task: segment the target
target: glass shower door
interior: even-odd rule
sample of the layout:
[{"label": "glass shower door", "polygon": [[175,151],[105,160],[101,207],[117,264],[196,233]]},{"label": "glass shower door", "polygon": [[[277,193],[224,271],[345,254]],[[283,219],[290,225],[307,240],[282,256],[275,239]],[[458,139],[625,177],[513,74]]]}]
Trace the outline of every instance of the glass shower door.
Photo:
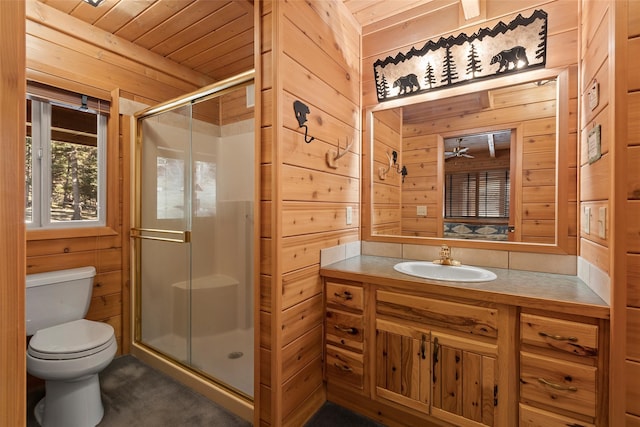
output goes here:
[{"label": "glass shower door", "polygon": [[191,163],[191,108],[189,104],[180,108],[144,118],[140,121],[137,154],[138,211],[137,227],[131,230],[136,240],[136,249],[139,283],[139,325],[136,338],[165,355],[188,365],[191,358],[191,302],[190,298],[191,280]]},{"label": "glass shower door", "polygon": [[135,244],[135,343],[161,354],[163,360],[174,367],[186,368],[248,400],[253,398],[254,334],[254,261],[255,145],[253,109],[244,102],[252,76],[238,76],[238,86],[232,88],[222,84],[184,99],[146,110],[138,114],[135,175],[135,220],[132,234]]}]

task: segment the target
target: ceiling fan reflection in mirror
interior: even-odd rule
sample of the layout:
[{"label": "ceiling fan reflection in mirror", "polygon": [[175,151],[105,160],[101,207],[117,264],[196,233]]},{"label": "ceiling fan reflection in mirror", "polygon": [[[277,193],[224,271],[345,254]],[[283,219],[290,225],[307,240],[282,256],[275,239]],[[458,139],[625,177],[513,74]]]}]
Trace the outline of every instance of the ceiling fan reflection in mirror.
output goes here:
[{"label": "ceiling fan reflection in mirror", "polygon": [[473,158],[475,157],[467,153],[469,149],[469,147],[462,147],[461,144],[463,138],[458,138],[458,145],[451,150],[453,151],[445,151],[445,160],[452,158],[463,157],[469,158]]}]

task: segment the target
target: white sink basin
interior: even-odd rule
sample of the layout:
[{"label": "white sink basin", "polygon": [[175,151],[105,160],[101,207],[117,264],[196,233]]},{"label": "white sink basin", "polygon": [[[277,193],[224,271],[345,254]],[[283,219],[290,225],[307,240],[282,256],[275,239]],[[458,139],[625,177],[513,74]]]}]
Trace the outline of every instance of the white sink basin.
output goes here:
[{"label": "white sink basin", "polygon": [[492,272],[481,268],[470,266],[445,266],[426,261],[412,261],[408,262],[402,262],[395,265],[394,269],[399,272],[410,275],[428,279],[459,282],[482,282],[495,280],[497,276]]}]

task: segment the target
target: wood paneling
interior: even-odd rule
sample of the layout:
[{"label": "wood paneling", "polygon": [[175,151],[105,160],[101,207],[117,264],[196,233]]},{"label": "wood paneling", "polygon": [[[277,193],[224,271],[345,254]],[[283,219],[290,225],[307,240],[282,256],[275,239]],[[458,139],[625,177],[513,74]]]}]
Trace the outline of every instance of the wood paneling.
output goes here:
[{"label": "wood paneling", "polygon": [[3,237],[0,247],[0,352],[0,397],[0,424],[8,426],[22,426],[26,424],[26,371],[25,348],[26,344],[25,317],[25,254],[24,195],[24,172],[25,156],[24,152],[26,108],[25,95],[26,90],[24,41],[25,21],[25,2],[0,2],[0,19],[2,23],[0,45],[0,57],[9,59],[0,61],[0,85],[2,92],[0,99],[0,145],[3,151],[0,161],[0,232]]},{"label": "wood paneling", "polygon": [[[260,124],[264,137],[261,142],[262,184],[262,207],[270,212],[262,217],[263,252],[261,268],[263,287],[260,304],[263,309],[261,321],[270,325],[261,325],[263,349],[270,348],[269,375],[261,374],[261,393],[269,393],[269,397],[261,396],[260,425],[302,425],[324,401],[322,382],[322,286],[319,275],[320,249],[359,240],[360,161],[359,82],[359,33],[342,2],[313,0],[309,2],[260,2],[262,66],[268,73],[262,75],[263,107]],[[315,139],[307,144],[304,139],[305,129],[299,128],[291,107],[297,99],[309,107],[306,132]],[[340,151],[353,142],[348,152],[331,167],[326,160],[327,153]],[[354,220],[348,225],[346,221],[346,207],[352,207]]]}]

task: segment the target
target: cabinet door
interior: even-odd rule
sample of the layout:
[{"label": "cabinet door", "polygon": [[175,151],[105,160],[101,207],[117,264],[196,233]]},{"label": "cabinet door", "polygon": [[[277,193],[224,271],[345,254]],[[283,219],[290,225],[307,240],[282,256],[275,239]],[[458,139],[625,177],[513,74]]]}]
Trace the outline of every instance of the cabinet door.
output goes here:
[{"label": "cabinet door", "polygon": [[493,426],[498,404],[499,394],[497,386],[498,369],[496,345],[432,332],[432,405],[431,412],[433,416],[461,426],[468,425],[482,425]]},{"label": "cabinet door", "polygon": [[429,331],[378,319],[376,323],[376,353],[375,357],[376,379],[376,396],[398,403],[425,413],[429,412],[429,365],[430,361],[429,340]]}]

